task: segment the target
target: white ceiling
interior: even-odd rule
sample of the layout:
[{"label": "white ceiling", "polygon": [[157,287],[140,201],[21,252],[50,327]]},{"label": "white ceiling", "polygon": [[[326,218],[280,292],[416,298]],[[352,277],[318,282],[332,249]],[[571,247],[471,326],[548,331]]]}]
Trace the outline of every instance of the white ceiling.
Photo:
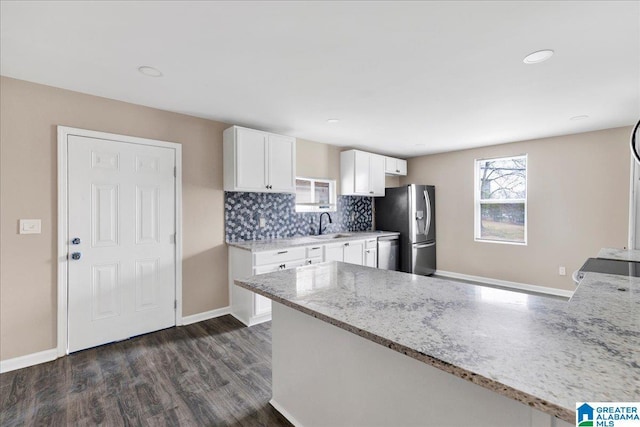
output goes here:
[{"label": "white ceiling", "polygon": [[[403,157],[629,125],[640,118],[640,2],[636,1],[354,2],[103,2],[2,2],[0,8],[0,71],[2,75],[77,91],[337,145],[356,147]],[[548,61],[537,65],[524,65],[523,56],[540,49],[554,49],[556,54]],[[136,69],[143,64],[156,67],[165,74],[160,78],[144,77]],[[589,114],[589,119],[573,122],[570,117]],[[340,118],[337,124],[326,123],[329,118]]]}]

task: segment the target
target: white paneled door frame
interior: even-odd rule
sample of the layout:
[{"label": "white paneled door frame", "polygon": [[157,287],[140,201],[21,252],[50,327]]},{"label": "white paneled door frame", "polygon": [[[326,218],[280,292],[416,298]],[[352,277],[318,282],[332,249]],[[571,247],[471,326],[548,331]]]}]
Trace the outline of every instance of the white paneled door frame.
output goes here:
[{"label": "white paneled door frame", "polygon": [[87,130],[62,126],[58,126],[58,247],[57,256],[58,276],[57,297],[58,301],[57,328],[57,353],[58,357],[68,354],[68,256],[69,250],[68,233],[69,207],[68,180],[68,140],[70,136],[76,136],[96,139],[172,149],[175,154],[175,284],[175,297],[176,301],[175,320],[176,325],[182,325],[182,197],[181,144]]}]

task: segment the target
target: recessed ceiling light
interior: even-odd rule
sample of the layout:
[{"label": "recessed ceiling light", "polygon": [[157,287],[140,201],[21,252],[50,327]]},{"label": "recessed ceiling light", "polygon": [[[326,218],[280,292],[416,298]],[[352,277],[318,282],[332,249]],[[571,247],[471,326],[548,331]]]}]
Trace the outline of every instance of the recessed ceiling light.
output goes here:
[{"label": "recessed ceiling light", "polygon": [[587,119],[590,117],[587,115],[580,115],[572,117],[569,119],[573,121],[578,121]]},{"label": "recessed ceiling light", "polygon": [[337,123],[341,120],[334,118],[330,118],[332,119],[328,119],[327,122],[328,123]]},{"label": "recessed ceiling light", "polygon": [[522,61],[526,64],[534,64],[543,62],[549,59],[554,54],[554,50],[550,50],[542,50],[534,52],[526,56]]},{"label": "recessed ceiling light", "polygon": [[137,68],[139,72],[146,76],[153,77],[159,77],[163,76],[163,73],[157,69],[153,67],[147,66],[141,66]]}]

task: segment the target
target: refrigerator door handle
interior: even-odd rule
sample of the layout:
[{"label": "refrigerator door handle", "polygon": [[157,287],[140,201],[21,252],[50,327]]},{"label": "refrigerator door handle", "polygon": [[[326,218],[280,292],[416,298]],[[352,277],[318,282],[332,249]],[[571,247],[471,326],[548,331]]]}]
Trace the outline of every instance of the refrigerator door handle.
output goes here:
[{"label": "refrigerator door handle", "polygon": [[432,242],[430,243],[426,243],[414,244],[413,247],[415,249],[421,249],[434,246],[436,243],[437,242]]},{"label": "refrigerator door handle", "polygon": [[432,216],[430,199],[427,190],[424,190],[424,195],[426,207],[426,223],[424,233],[427,237],[430,231],[431,221],[431,216]]}]

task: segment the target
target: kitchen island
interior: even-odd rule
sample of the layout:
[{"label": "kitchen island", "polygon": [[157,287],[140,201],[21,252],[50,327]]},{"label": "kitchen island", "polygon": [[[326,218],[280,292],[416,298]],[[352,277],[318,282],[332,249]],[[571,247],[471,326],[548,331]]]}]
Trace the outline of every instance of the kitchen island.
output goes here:
[{"label": "kitchen island", "polygon": [[538,296],[451,281],[331,262],[237,280],[236,284],[273,300],[273,405],[297,425],[452,425],[557,426],[574,424],[576,401],[638,401],[640,395],[640,279],[592,273],[587,274],[570,300]]}]

